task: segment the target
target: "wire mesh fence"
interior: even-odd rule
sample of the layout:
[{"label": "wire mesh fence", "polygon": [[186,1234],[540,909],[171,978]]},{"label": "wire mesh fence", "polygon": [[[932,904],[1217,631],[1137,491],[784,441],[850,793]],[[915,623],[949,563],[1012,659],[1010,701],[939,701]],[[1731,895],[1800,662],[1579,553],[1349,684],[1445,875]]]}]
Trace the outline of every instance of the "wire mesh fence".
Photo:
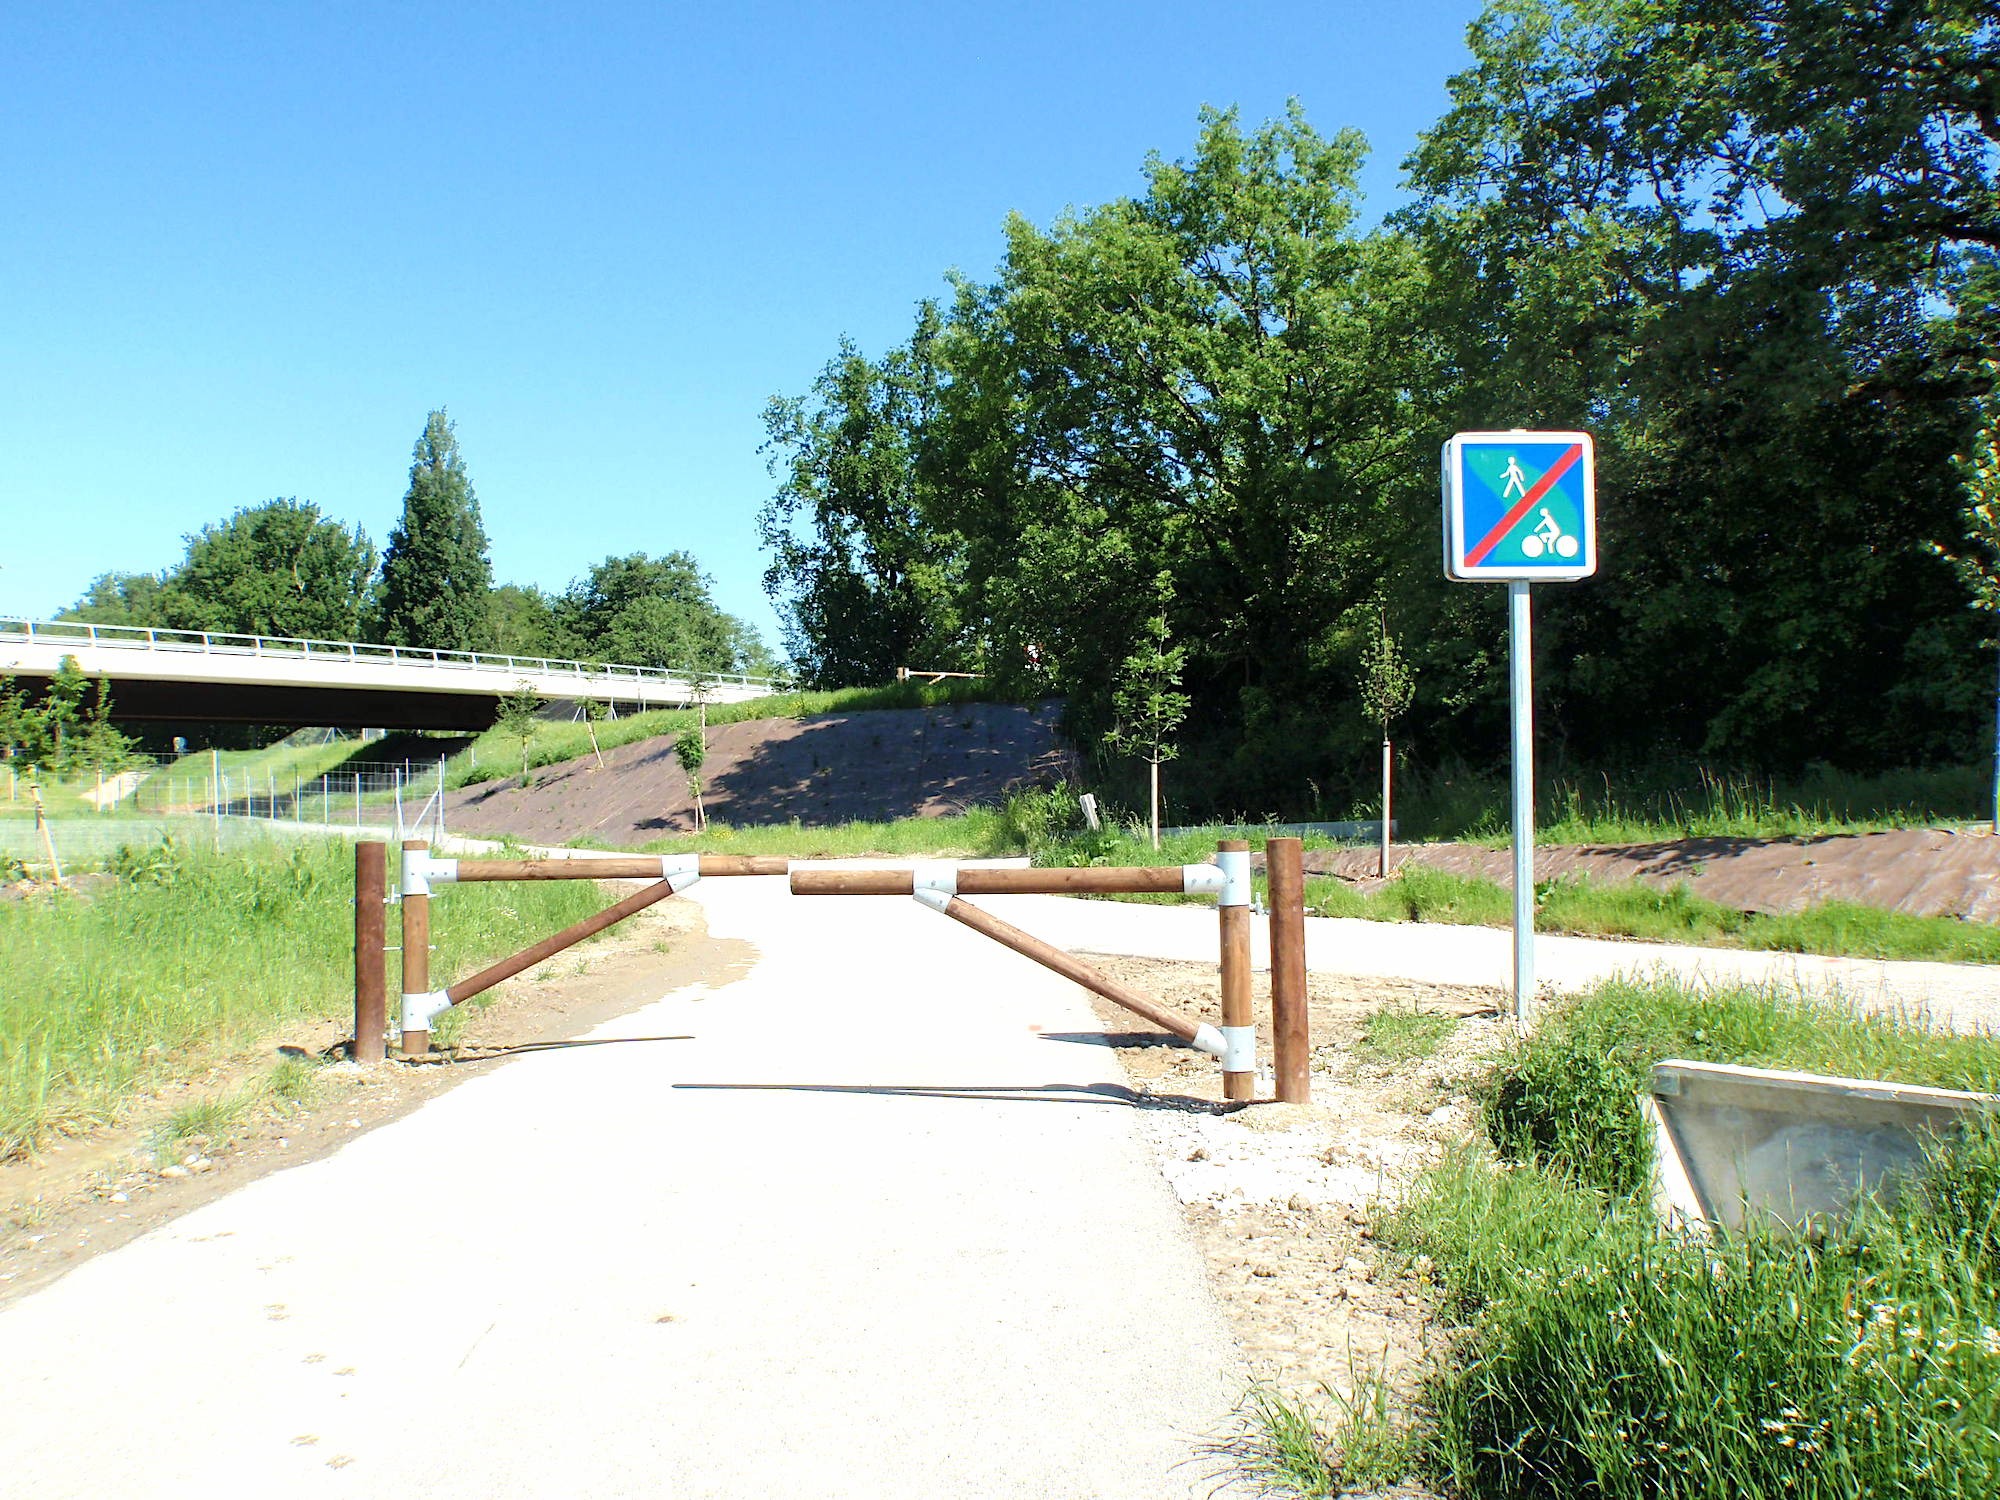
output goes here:
[{"label": "wire mesh fence", "polygon": [[35,777],[0,765],[0,870],[11,866],[35,876],[102,864],[124,847],[153,844],[167,837],[224,849],[286,833],[368,831],[396,838],[427,837],[435,844],[445,836],[445,760],[349,763],[316,774],[267,764],[231,768],[215,758],[204,768],[197,757],[171,762],[138,760],[109,776]]}]

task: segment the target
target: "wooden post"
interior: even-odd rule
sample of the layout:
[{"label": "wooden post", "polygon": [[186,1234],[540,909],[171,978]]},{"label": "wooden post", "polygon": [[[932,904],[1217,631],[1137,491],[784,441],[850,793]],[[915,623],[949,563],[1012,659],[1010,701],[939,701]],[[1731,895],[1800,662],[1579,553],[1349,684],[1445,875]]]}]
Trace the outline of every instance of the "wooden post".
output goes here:
[{"label": "wooden post", "polygon": [[[428,895],[411,894],[405,889],[402,899],[402,993],[407,996],[429,993],[429,954],[430,928]],[[429,1029],[419,1031],[403,1030],[401,1034],[402,1050],[406,1056],[423,1056],[429,1052]],[[401,846],[405,853],[428,851],[428,841],[407,839]]]},{"label": "wooden post", "polygon": [[955,896],[939,909],[954,919],[1147,1020],[1185,1043],[1193,1044],[1202,1027],[1137,994],[1048,943]]},{"label": "wooden post", "polygon": [[[1219,906],[1221,1015],[1224,1039],[1241,1034],[1235,1028],[1254,1028],[1251,961],[1251,924],[1247,870],[1248,840],[1221,840],[1217,848],[1223,856],[1238,855],[1247,869],[1238,889],[1225,889]],[[1230,1070],[1226,1064],[1223,1076],[1225,1100],[1248,1101],[1255,1097],[1255,1070]]]},{"label": "wooden post", "polygon": [[660,880],[587,918],[447,988],[446,999],[456,1006],[626,918],[674,894],[670,881]]},{"label": "wooden post", "polygon": [[1277,1099],[1287,1103],[1307,1103],[1310,1091],[1310,1025],[1305,957],[1302,840],[1295,837],[1272,838],[1266,844],[1275,1076]]},{"label": "wooden post", "polygon": [[353,1057],[357,1063],[378,1063],[384,1060],[386,1031],[385,920],[386,874],[386,846],[380,842],[358,842],[355,847],[355,1025]]}]

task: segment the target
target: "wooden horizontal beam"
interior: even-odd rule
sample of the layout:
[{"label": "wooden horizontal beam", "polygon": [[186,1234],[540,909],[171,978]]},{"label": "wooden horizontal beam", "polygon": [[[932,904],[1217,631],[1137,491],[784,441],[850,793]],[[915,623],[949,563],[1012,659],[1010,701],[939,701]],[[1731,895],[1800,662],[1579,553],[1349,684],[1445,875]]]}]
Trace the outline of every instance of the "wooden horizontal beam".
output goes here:
[{"label": "wooden horizontal beam", "polygon": [[[987,868],[959,867],[954,876],[957,895],[1117,893],[1126,894],[1182,893],[1187,879],[1182,865],[1155,867]],[[817,869],[793,867],[789,886],[793,895],[914,895],[916,874],[910,869]]]}]

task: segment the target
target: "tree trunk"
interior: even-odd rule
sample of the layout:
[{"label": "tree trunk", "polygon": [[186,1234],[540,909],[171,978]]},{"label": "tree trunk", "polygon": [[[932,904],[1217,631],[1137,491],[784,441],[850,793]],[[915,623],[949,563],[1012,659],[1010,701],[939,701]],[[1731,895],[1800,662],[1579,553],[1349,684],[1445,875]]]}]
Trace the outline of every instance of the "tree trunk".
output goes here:
[{"label": "tree trunk", "polygon": [[1160,824],[1159,760],[1151,760],[1149,764],[1150,795],[1149,800],[1150,811],[1149,816],[1152,849],[1157,852],[1161,845]]},{"label": "tree trunk", "polygon": [[1391,838],[1392,778],[1393,754],[1391,741],[1385,736],[1382,742],[1382,791],[1379,877],[1386,878],[1389,873],[1389,855]]}]

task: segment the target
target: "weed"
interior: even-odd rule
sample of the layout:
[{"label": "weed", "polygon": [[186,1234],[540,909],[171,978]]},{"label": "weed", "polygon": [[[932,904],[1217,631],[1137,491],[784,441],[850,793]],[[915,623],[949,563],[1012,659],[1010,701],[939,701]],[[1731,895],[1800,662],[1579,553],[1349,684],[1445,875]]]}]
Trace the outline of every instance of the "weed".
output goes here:
[{"label": "weed", "polygon": [[1259,1384],[1248,1391],[1241,1414],[1245,1429],[1238,1441],[1225,1447],[1237,1464],[1259,1479],[1276,1482],[1303,1496],[1329,1496],[1355,1489],[1391,1485],[1405,1478],[1415,1466],[1419,1449],[1413,1428],[1391,1415],[1391,1391],[1383,1369],[1356,1371],[1350,1358],[1351,1396],[1321,1382],[1318,1402],[1295,1400],[1276,1388]]},{"label": "weed", "polygon": [[1378,1060],[1392,1062],[1407,1061],[1430,1056],[1442,1041],[1456,1029],[1458,1019],[1449,1013],[1425,1011],[1413,1006],[1384,1006],[1364,1018],[1360,1048]]}]

